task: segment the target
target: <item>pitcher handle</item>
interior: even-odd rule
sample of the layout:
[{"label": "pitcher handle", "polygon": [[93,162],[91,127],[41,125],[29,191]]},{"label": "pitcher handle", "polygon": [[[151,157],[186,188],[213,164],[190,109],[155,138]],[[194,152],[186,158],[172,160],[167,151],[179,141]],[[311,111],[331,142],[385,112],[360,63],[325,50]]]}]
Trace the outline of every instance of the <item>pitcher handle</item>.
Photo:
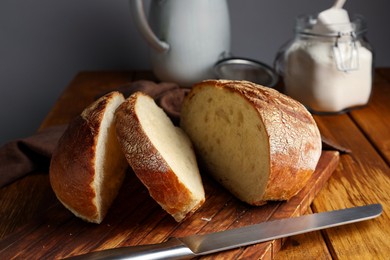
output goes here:
[{"label": "pitcher handle", "polygon": [[135,20],[136,24],[136,25],[145,39],[153,49],[154,49],[158,52],[164,52],[168,51],[169,47],[168,43],[165,42],[160,40],[155,34],[150,27],[145,14],[144,9],[143,0],[130,0],[130,9]]}]

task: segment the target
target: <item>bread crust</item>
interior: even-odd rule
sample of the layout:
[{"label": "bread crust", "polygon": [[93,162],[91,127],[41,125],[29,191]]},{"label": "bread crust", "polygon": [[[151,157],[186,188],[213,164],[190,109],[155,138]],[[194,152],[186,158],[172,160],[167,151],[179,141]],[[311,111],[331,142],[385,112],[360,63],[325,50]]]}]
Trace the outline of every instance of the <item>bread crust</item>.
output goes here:
[{"label": "bread crust", "polygon": [[[93,184],[95,176],[95,164],[96,150],[101,122],[102,122],[105,110],[112,99],[117,95],[123,96],[118,92],[112,92],[101,98],[83,111],[82,114],[77,116],[69,123],[68,127],[60,139],[52,156],[50,168],[50,181],[52,188],[56,195],[63,205],[79,217],[90,222],[100,223],[106,214],[109,205],[104,205],[100,213],[96,201],[96,191]],[[127,167],[122,167],[123,175]]]},{"label": "bread crust", "polygon": [[204,200],[200,201],[197,205],[189,207],[189,205],[193,205],[193,195],[178,178],[166,161],[161,153],[155,147],[142,127],[141,123],[136,111],[136,104],[138,96],[143,95],[147,96],[140,92],[136,92],[127,99],[116,111],[116,128],[118,140],[121,145],[126,158],[136,175],[147,188],[152,198],[165,210],[174,217],[177,222],[181,221],[193,213],[203,204]]},{"label": "bread crust", "polygon": [[265,192],[262,197],[257,200],[249,203],[255,205],[261,205],[265,203],[269,200],[288,200],[302,189],[314,171],[321,154],[321,139],[319,130],[312,116],[302,104],[291,98],[273,89],[265,87],[246,81],[218,80],[206,80],[195,85],[192,90],[186,98],[189,99],[203,88],[211,85],[217,88],[237,93],[247,100],[251,104],[263,121],[269,139],[270,161],[270,172]]},{"label": "bread crust", "polygon": [[[97,206],[93,201],[95,197],[95,192],[92,185],[93,181],[94,173],[93,155],[96,144],[96,139],[91,128],[92,126],[80,116],[77,116],[71,123],[60,139],[52,157],[50,169],[50,179],[51,185],[58,199],[70,210],[76,214],[86,219],[95,219],[98,217]],[[81,137],[84,142],[79,142]]]}]

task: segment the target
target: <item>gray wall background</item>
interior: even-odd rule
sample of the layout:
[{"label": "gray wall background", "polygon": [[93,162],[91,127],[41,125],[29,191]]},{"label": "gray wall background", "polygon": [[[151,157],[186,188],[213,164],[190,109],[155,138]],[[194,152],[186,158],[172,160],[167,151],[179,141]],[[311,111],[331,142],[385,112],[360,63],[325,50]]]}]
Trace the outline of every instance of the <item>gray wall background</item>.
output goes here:
[{"label": "gray wall background", "polygon": [[[0,145],[13,139],[30,135],[35,131],[56,100],[78,71],[87,70],[149,69],[148,48],[136,29],[129,11],[128,0],[85,0],[81,1],[71,0],[37,0],[33,1],[19,0],[0,0],[0,9]],[[297,15],[318,12],[332,6],[333,0],[228,0],[232,26],[232,51],[234,55],[256,59],[271,65],[280,46],[293,36],[294,19]],[[360,13],[366,17],[369,29],[368,38],[375,49],[376,55],[375,66],[380,67],[390,66],[390,14],[390,0],[349,0],[344,7],[351,13]]]}]

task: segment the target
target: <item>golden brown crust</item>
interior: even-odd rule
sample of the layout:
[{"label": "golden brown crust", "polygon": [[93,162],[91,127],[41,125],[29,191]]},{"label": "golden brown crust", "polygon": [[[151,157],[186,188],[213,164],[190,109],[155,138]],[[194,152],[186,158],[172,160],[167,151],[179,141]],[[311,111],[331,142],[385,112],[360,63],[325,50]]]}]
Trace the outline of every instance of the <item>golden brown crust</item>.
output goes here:
[{"label": "golden brown crust", "polygon": [[321,153],[321,139],[319,131],[312,116],[302,104],[279,92],[273,89],[257,85],[253,83],[245,81],[217,80],[207,80],[193,86],[193,91],[186,97],[189,99],[196,94],[198,88],[206,87],[211,85],[228,91],[232,91],[239,94],[250,102],[256,110],[264,123],[269,138],[270,158],[271,171],[269,177],[266,190],[263,198],[252,203],[259,206],[268,200],[288,200],[302,189],[314,171]]},{"label": "golden brown crust", "polygon": [[[97,216],[97,208],[93,201],[95,197],[95,192],[92,185],[94,174],[94,161],[93,157],[97,139],[93,132],[92,126],[80,116],[77,116],[70,124],[59,141],[56,149],[53,154],[50,169],[50,179],[51,185],[58,199],[69,208],[90,219],[95,219]],[[79,141],[83,138],[83,142]]]},{"label": "golden brown crust", "polygon": [[138,91],[128,98],[116,111],[116,129],[118,139],[126,158],[136,175],[147,188],[152,198],[158,202],[162,207],[178,221],[180,221],[188,214],[195,211],[203,202],[199,203],[199,205],[192,209],[190,213],[185,212],[192,198],[191,193],[179,180],[159,151],[156,149],[143,129],[135,109],[136,102],[139,95],[146,95]]},{"label": "golden brown crust", "polygon": [[90,222],[100,222],[102,217],[106,214],[107,208],[104,208],[102,214],[99,214],[95,199],[96,197],[96,192],[93,185],[95,174],[95,160],[100,124],[103,118],[106,107],[112,98],[116,95],[122,95],[117,92],[112,92],[103,97],[84,110],[81,115],[77,116],[69,123],[68,127],[59,141],[51,159],[50,172],[50,180],[52,188],[59,200],[70,210],[76,215]]}]

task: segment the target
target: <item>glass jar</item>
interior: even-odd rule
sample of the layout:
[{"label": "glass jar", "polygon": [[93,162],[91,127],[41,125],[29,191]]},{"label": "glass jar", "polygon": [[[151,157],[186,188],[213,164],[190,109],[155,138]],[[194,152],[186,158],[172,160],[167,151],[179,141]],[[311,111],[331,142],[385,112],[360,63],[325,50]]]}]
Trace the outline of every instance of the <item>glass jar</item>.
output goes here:
[{"label": "glass jar", "polygon": [[317,15],[305,15],[297,18],[296,22],[294,39],[283,46],[279,51],[275,60],[275,68],[284,80],[284,92],[288,95],[304,104],[312,113],[338,113],[347,111],[352,108],[360,107],[367,104],[371,94],[373,70],[373,51],[365,37],[367,28],[364,18],[357,15],[353,16],[350,24],[330,24],[332,32],[322,33],[316,32],[313,28],[317,22]]}]

